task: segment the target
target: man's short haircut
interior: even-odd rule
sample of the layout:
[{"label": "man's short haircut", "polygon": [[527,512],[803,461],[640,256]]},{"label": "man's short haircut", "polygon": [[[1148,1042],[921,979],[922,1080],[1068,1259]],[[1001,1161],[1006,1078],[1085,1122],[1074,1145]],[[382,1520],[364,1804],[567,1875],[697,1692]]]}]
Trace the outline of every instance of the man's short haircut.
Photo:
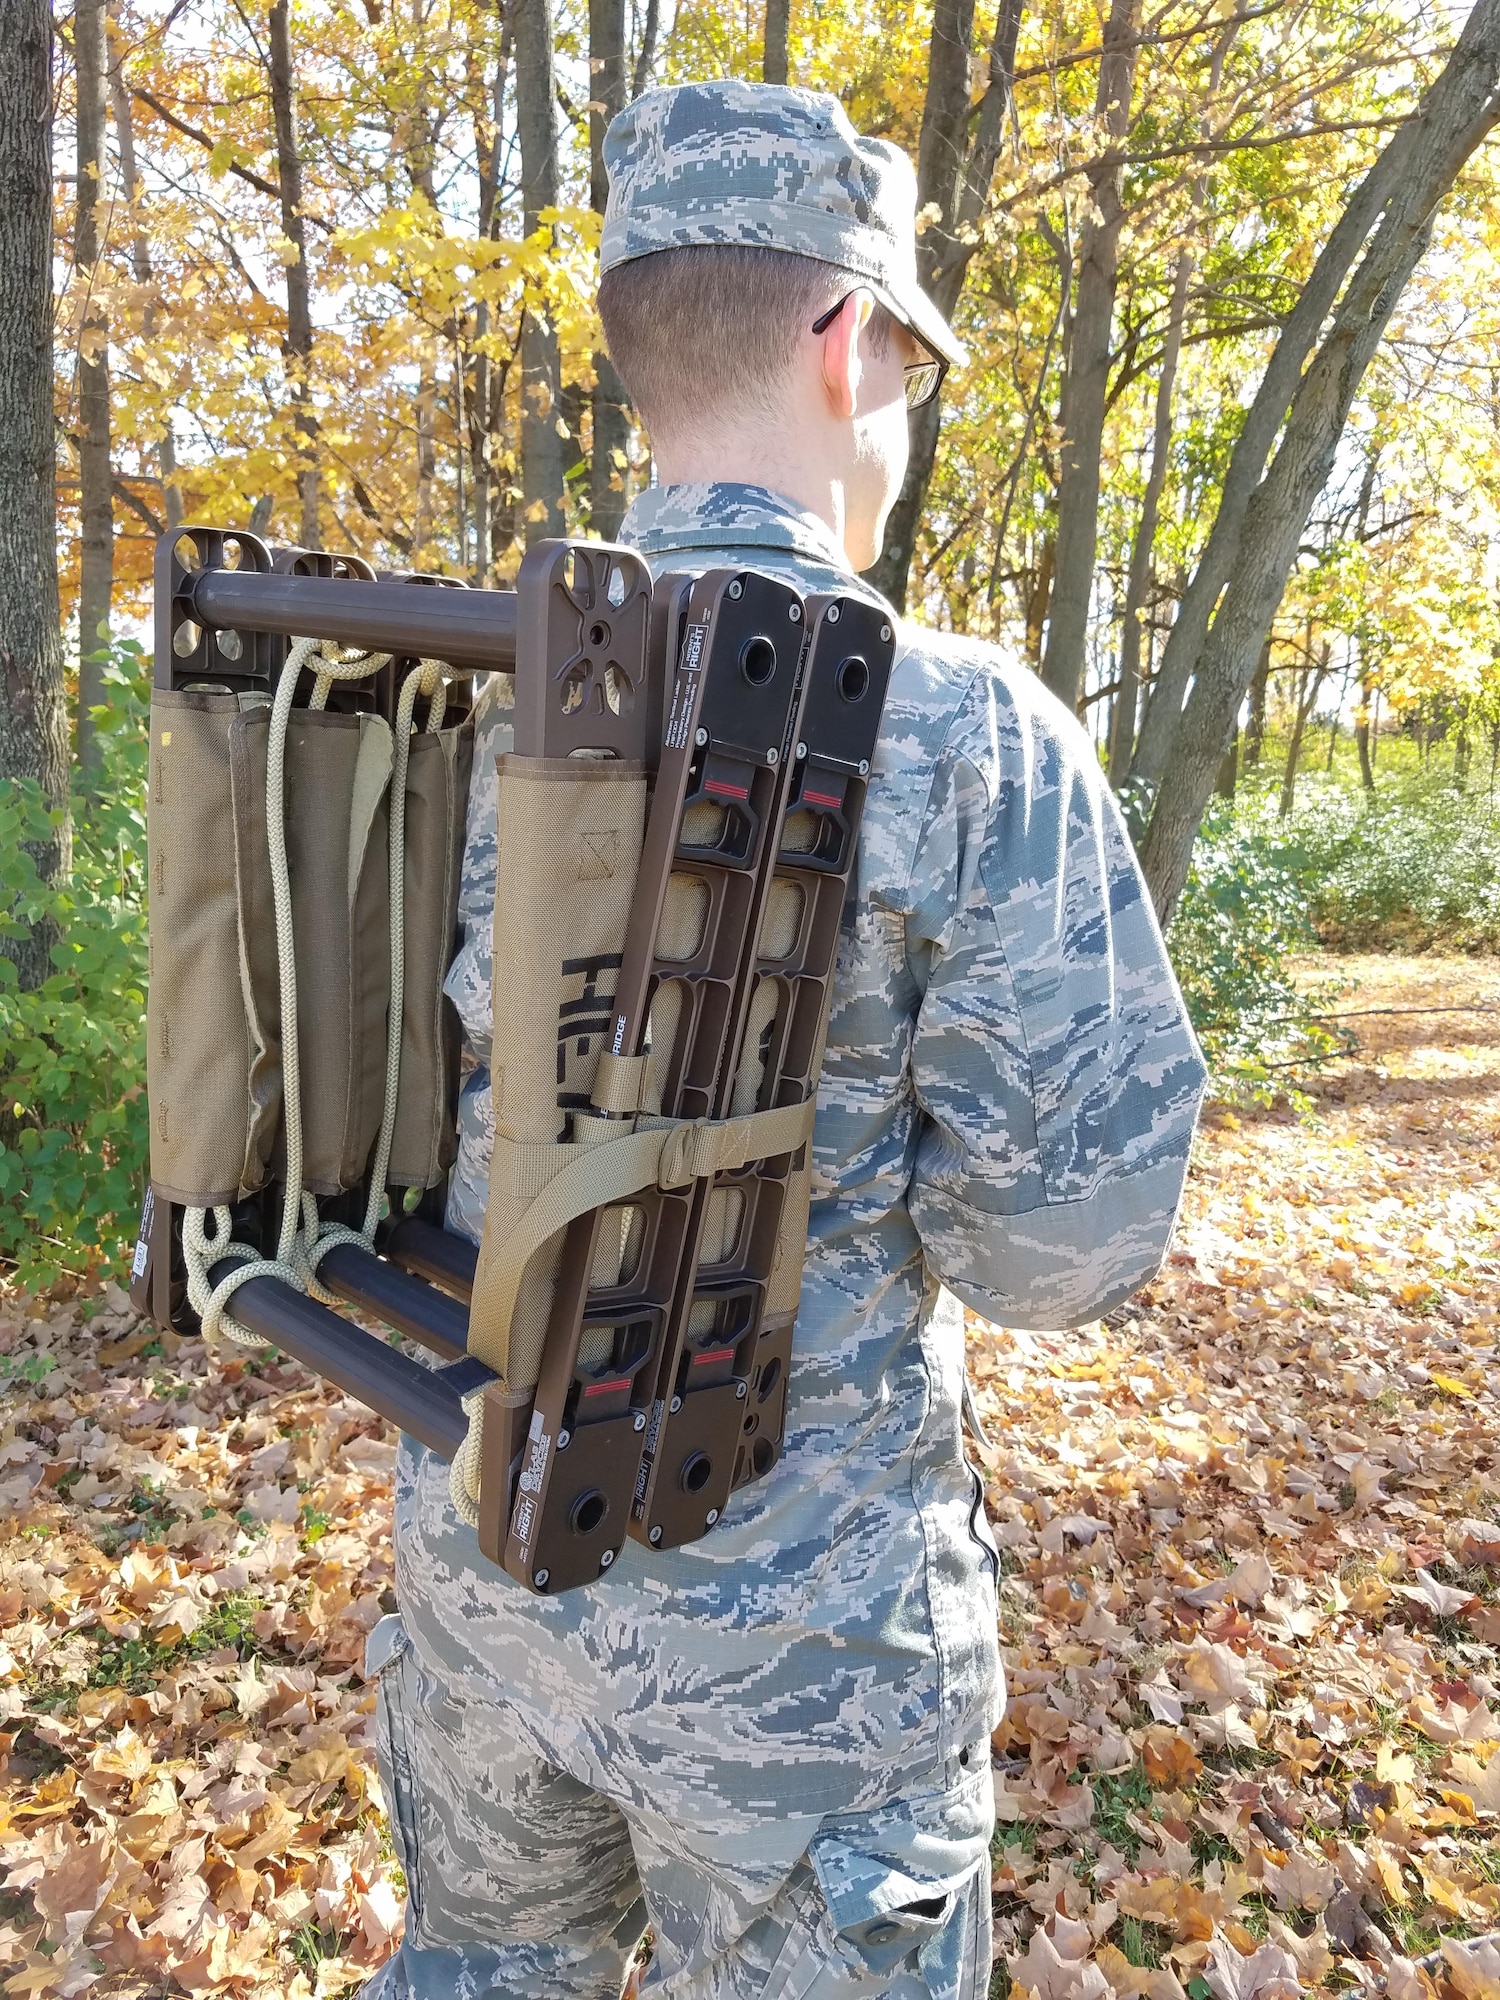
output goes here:
[{"label": "man's short haircut", "polygon": [[[611,358],[647,428],[696,427],[694,419],[753,406],[769,408],[789,372],[800,336],[827,310],[864,282],[858,276],[833,265],[779,249],[727,244],[680,246],[631,259],[606,271],[599,287],[599,307]],[[873,352],[885,354],[895,320],[878,301],[869,327]]]}]

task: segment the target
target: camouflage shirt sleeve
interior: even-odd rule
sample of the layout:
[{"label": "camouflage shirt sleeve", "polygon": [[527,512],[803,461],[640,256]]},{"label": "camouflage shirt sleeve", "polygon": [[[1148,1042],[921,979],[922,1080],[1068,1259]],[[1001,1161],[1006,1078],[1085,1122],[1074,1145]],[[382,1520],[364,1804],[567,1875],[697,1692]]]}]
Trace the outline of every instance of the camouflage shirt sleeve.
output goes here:
[{"label": "camouflage shirt sleeve", "polygon": [[908,962],[921,996],[912,1048],[912,1076],[924,1117],[909,1200],[931,1270],[984,1317],[1019,1327],[1056,1328],[1085,1322],[1124,1299],[1159,1268],[1176,1217],[1205,1071],[1132,848],[1086,733],[1026,671],[1008,672],[976,647],[977,670],[953,718],[936,770],[905,901]]}]

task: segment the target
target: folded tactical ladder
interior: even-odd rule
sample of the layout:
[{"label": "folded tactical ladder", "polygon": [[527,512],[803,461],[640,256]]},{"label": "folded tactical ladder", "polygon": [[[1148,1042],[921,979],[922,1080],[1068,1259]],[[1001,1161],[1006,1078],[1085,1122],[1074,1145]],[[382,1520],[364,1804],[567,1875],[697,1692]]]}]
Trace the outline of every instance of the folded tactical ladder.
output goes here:
[{"label": "folded tactical ladder", "polygon": [[[808,1146],[839,933],[894,642],[884,609],[857,594],[811,596],[748,569],[653,580],[634,552],[590,542],[543,542],[525,556],[515,593],[437,586],[450,580],[378,574],[357,558],[269,548],[252,535],[188,527],[159,545],[149,810],[152,948],[148,1074],[153,1152],[132,1296],[159,1324],[280,1346],[451,1461],[453,1497],[489,1557],[534,1591],[565,1590],[607,1571],[629,1533],[649,1546],[677,1546],[710,1530],[735,1488],[768,1472],[780,1453],[808,1207]],[[496,1136],[482,1245],[443,1230],[446,1175],[454,1160],[459,1037],[442,985],[453,954],[472,749],[472,679],[482,671],[514,674],[513,750],[499,762],[492,1086]],[[334,1309],[340,1305],[409,1338],[437,1359],[429,1366]]]}]

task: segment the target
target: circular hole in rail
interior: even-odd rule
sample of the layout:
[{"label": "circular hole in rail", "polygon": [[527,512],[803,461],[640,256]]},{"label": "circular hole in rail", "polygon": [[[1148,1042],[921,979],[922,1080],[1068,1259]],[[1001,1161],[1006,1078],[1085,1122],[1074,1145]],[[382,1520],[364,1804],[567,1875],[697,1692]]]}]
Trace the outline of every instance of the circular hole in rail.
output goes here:
[{"label": "circular hole in rail", "polygon": [[845,659],[839,668],[836,677],[836,685],[841,698],[850,703],[858,702],[867,692],[870,681],[870,672],[867,662],[858,655]]},{"label": "circular hole in rail", "polygon": [[591,1489],[579,1497],[574,1503],[569,1516],[569,1523],[573,1532],[582,1536],[590,1535],[602,1524],[608,1512],[608,1500],[602,1492],[596,1489]]},{"label": "circular hole in rail", "polygon": [[742,1430],[744,1435],[752,1435],[759,1429],[759,1416],[753,1412],[744,1419]]},{"label": "circular hole in rail", "polygon": [[757,1476],[763,1476],[771,1467],[775,1461],[776,1449],[772,1441],[761,1437],[752,1448],[751,1455],[752,1465]]},{"label": "circular hole in rail", "polygon": [[772,1356],[762,1370],[757,1392],[758,1401],[764,1403],[774,1392],[780,1380],[782,1363],[779,1356]]},{"label": "circular hole in rail", "polygon": [[708,1455],[700,1451],[694,1453],[684,1462],[679,1478],[684,1491],[695,1494],[702,1491],[711,1476],[712,1462]]},{"label": "circular hole in rail", "polygon": [[770,640],[761,634],[747,640],[741,650],[740,657],[741,670],[747,682],[754,686],[763,686],[773,678],[777,662],[776,649]]},{"label": "circular hole in rail", "polygon": [[596,649],[604,648],[609,642],[611,636],[609,627],[601,622],[595,622],[590,628],[588,636],[590,646]]}]

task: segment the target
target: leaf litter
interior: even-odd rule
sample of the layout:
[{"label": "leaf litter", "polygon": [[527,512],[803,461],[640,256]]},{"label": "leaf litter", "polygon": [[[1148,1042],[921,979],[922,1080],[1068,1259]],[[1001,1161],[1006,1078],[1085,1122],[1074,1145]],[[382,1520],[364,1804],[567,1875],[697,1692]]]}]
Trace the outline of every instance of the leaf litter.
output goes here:
[{"label": "leaf litter", "polygon": [[[1500,1467],[1495,1466],[1500,1328],[1500,1021],[1471,1015],[1366,1019],[1356,1051],[1313,1084],[1309,1112],[1209,1110],[1171,1260],[1159,1280],[1103,1324],[1053,1336],[970,1325],[970,1361],[980,1408],[1004,1443],[986,1483],[1001,1563],[999,1612],[1012,1704],[994,1740],[996,1992],[1047,2000],[1266,2000],[1306,1992],[1386,1993],[1400,2000],[1500,1997]],[[355,1989],[400,1939],[405,1887],[386,1829],[372,1742],[374,1690],[360,1674],[367,1632],[391,1605],[391,1429],[283,1358],[218,1360],[136,1321],[120,1291],[83,1301],[0,1300],[0,1991],[117,2000],[166,1992],[315,2000]],[[1477,961],[1338,961],[1368,1006],[1500,1005],[1500,971]]]},{"label": "leaf litter", "polygon": [[1178,1233],[1162,1276],[1106,1321],[1072,1333],[1030,1334],[970,1323],[970,1364],[980,1411],[1003,1446],[985,1482],[1001,1558],[1000,1619],[1012,1703],[994,1739],[997,1992],[1068,2000],[1260,2000],[1342,1990],[1425,2000],[1500,1997],[1500,1180],[1500,970],[1492,962],[1371,959],[1317,962],[1356,986],[1359,1007],[1477,1006],[1485,1012],[1362,1018],[1356,1048],[1318,1076],[1302,1113],[1211,1106],[1204,1118]]}]

